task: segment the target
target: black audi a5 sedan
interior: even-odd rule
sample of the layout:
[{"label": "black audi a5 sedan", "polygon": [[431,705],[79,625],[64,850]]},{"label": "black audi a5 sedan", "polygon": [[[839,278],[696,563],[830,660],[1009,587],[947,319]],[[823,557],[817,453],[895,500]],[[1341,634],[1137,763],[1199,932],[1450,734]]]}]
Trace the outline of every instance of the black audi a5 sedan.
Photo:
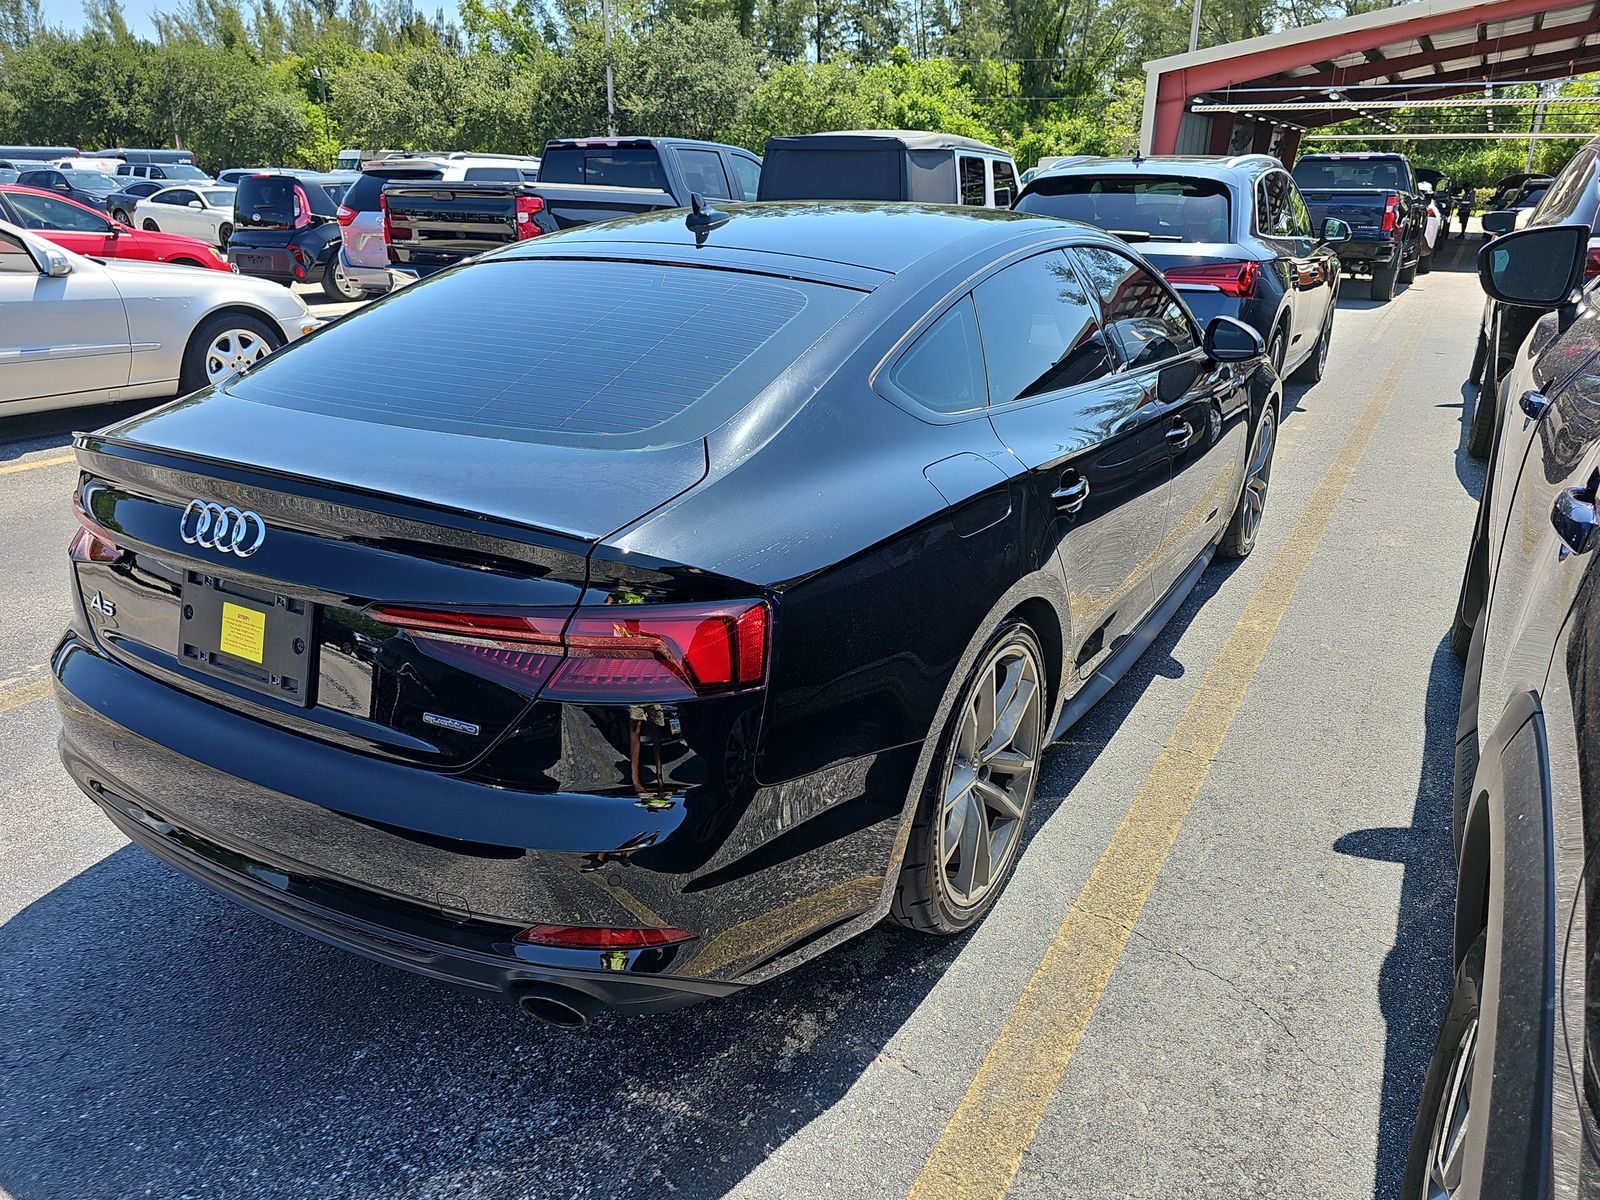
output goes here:
[{"label": "black audi a5 sedan", "polygon": [[1426,1076],[1402,1198],[1594,1196],[1600,1165],[1600,760],[1600,357],[1600,283],[1583,284],[1590,224],[1536,226],[1498,238],[1479,252],[1479,275],[1494,302],[1528,309],[1538,319],[1508,369],[1507,384],[1514,399],[1499,427],[1469,565],[1488,581],[1472,626],[1457,732],[1453,825],[1458,871],[1453,940],[1455,983]]},{"label": "black audi a5 sedan", "polygon": [[1254,543],[1269,482],[1281,392],[1258,333],[1225,317],[1201,331],[1169,286],[1125,245],[1089,226],[954,207],[761,205],[657,214],[525,241],[400,291],[222,384],[77,441],[76,613],[54,659],[67,771],[128,837],[203,881],[294,927],[379,960],[487,992],[509,993],[543,1019],[578,1025],[598,1008],[667,1008],[767,979],[891,915],[933,934],[962,931],[989,909],[1017,860],[1045,746],[1127,669],[1217,552],[1242,556]]}]

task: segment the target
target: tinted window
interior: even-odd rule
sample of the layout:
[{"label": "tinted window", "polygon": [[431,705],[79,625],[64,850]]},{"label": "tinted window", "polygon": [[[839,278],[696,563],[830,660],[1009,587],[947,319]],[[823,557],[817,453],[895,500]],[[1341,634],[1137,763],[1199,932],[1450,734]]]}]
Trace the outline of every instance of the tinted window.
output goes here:
[{"label": "tinted window", "polygon": [[689,190],[707,197],[731,199],[732,194],[727,182],[720,155],[713,151],[680,149],[675,152],[686,185]]},{"label": "tinted window", "polygon": [[470,167],[465,169],[463,176],[464,181],[480,181],[521,182],[523,177],[522,171],[514,167]]},{"label": "tinted window", "polygon": [[156,181],[142,180],[127,184],[124,190],[136,197],[147,197],[160,190],[164,185]]},{"label": "tinted window", "polygon": [[[261,365],[230,389],[246,399],[360,420],[487,437],[588,445],[656,445],[699,438],[758,394],[860,298],[861,293],[815,284],[691,267],[532,258],[490,261],[424,282]],[[349,371],[352,362],[363,364],[358,379]]]},{"label": "tinted window", "polygon": [[55,187],[58,183],[63,182],[63,178],[59,173],[52,171],[31,171],[23,173],[18,181],[24,186],[46,189]]},{"label": "tinted window", "polygon": [[1288,238],[1301,236],[1294,204],[1298,197],[1289,176],[1282,172],[1269,172],[1257,185],[1258,208],[1257,215],[1257,230],[1263,237]]},{"label": "tinted window", "polygon": [[837,200],[876,199],[893,201],[904,200],[903,153],[898,147],[888,146],[881,147],[864,143],[861,149],[774,149],[764,157],[758,193],[761,200]]},{"label": "tinted window", "polygon": [[1293,236],[1304,238],[1313,238],[1311,215],[1298,189],[1287,176],[1281,176],[1287,180],[1288,198]]},{"label": "tinted window", "polygon": [[1093,247],[1077,247],[1074,252],[1090,284],[1099,294],[1107,327],[1124,363],[1136,370],[1193,351],[1198,344],[1192,326],[1179,302],[1155,276],[1117,252]]},{"label": "tinted window", "polygon": [[943,413],[957,413],[982,408],[986,397],[982,352],[971,298],[963,298],[926,330],[892,368],[888,376],[891,385],[926,408]]},{"label": "tinted window", "polygon": [[1086,222],[1108,231],[1146,236],[1155,241],[1226,242],[1231,240],[1231,206],[1227,185],[1215,180],[1141,174],[1137,176],[1076,174],[1036,177],[1016,206],[1017,210]]},{"label": "tinted window", "polygon": [[541,163],[539,180],[550,183],[576,183],[667,190],[668,183],[655,148],[550,147]]},{"label": "tinted window", "polygon": [[380,207],[379,198],[385,183],[392,180],[409,182],[440,180],[444,173],[439,169],[410,169],[382,169],[364,172],[352,184],[343,198],[343,204],[354,211],[365,212],[377,211]]},{"label": "tinted window", "polygon": [[1573,214],[1585,193],[1594,183],[1600,151],[1591,145],[1579,152],[1561,173],[1547,192],[1530,219],[1530,224],[1561,224],[1565,217]]},{"label": "tinted window", "polygon": [[1292,173],[1295,181],[1301,189],[1354,189],[1377,188],[1388,190],[1399,190],[1403,178],[1402,163],[1397,159],[1352,158],[1348,159],[1302,159],[1295,166]]},{"label": "tinted window", "polygon": [[958,160],[958,172],[960,201],[961,205],[982,206],[986,204],[986,185],[984,159],[968,156],[961,156]]},{"label": "tinted window", "polygon": [[1096,318],[1095,308],[1063,251],[1053,251],[1021,261],[983,282],[974,291],[992,403],[996,405],[1074,386],[1106,376],[1112,369]]},{"label": "tinted window", "polygon": [[758,198],[761,168],[758,163],[741,155],[734,154],[729,156],[728,160],[732,170],[736,187],[742,199],[752,202]]},{"label": "tinted window", "polygon": [[108,193],[117,189],[119,183],[113,177],[99,172],[74,170],[63,172],[67,181],[76,187],[86,190]]},{"label": "tinted window", "polygon": [[1011,163],[995,160],[993,164],[994,188],[999,199],[998,194],[1002,188],[1009,189],[1012,201],[1015,201],[1018,189],[1016,176]]},{"label": "tinted window", "polygon": [[159,198],[160,202],[182,207],[199,200],[197,192],[185,189],[178,189],[161,194]]},{"label": "tinted window", "polygon": [[17,192],[9,195],[10,203],[19,216],[19,223],[26,229],[102,233],[109,231],[110,224],[108,220],[74,203],[56,198]]}]

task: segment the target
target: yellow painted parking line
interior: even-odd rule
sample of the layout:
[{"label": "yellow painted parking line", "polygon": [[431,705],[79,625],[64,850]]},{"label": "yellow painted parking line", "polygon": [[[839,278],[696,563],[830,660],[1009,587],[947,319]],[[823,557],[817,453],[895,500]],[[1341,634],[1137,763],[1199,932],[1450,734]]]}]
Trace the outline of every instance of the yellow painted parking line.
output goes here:
[{"label": "yellow painted parking line", "polygon": [[1174,732],[1049,946],[913,1186],[910,1200],[997,1200],[1006,1194],[1194,802],[1303,575],[1315,555],[1429,322],[1419,320],[1329,465],[1180,718]]},{"label": "yellow painted parking line", "polygon": [[51,694],[51,678],[47,677],[30,681],[0,692],[0,715],[45,698]]},{"label": "yellow painted parking line", "polygon": [[69,454],[44,459],[34,460],[0,466],[0,475],[14,474],[41,468],[60,465],[76,461],[75,455]]}]

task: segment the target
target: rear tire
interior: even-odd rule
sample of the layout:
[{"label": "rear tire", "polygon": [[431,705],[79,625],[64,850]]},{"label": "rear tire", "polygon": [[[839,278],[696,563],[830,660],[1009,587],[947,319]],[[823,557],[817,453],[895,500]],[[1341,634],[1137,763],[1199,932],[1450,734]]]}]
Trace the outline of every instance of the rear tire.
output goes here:
[{"label": "rear tire", "polygon": [[1498,414],[1498,388],[1487,374],[1477,391],[1467,438],[1466,448],[1471,457],[1485,461],[1491,453]]},{"label": "rear tire", "polygon": [[1425,275],[1431,272],[1435,249],[1427,249],[1419,259],[1416,270],[1416,274]]},{"label": "rear tire", "polygon": [[1480,328],[1469,378],[1469,382],[1475,385],[1481,384],[1483,371],[1486,364],[1488,349],[1486,336]]},{"label": "rear tire", "polygon": [[1389,263],[1374,264],[1370,280],[1370,299],[1380,302],[1387,302],[1393,299],[1396,290],[1398,267],[1392,259]]},{"label": "rear tire", "polygon": [[1335,295],[1322,325],[1317,342],[1309,356],[1296,370],[1291,377],[1294,381],[1310,385],[1319,382],[1324,375],[1333,319],[1333,305],[1338,301]]},{"label": "rear tire", "polygon": [[1265,407],[1253,441],[1244,484],[1237,506],[1218,546],[1218,553],[1224,558],[1242,558],[1248,556],[1256,542],[1267,499],[1276,441],[1278,418],[1277,409],[1270,400]]},{"label": "rear tire", "polygon": [[160,232],[158,224],[152,219],[147,218],[142,221],[142,230],[150,232]]},{"label": "rear tire", "polygon": [[926,934],[957,935],[977,923],[994,904],[1015,866],[1036,790],[1041,758],[1049,736],[1047,690],[1043,651],[1032,629],[1019,618],[1007,618],[988,640],[941,731],[909,838],[890,913],[895,922]]},{"label": "rear tire", "polygon": [[234,231],[234,226],[230,223],[223,223],[218,230],[218,243],[219,247],[225,250],[229,242]]},{"label": "rear tire", "polygon": [[1403,285],[1409,285],[1414,281],[1419,269],[1420,263],[1420,259],[1408,266],[1402,267],[1399,271],[1397,277],[1398,284]]},{"label": "rear tire", "polygon": [[112,211],[111,216],[114,221],[125,226],[131,226],[132,219],[129,213],[125,210],[119,208]]},{"label": "rear tire", "polygon": [[1464,1146],[1469,1132],[1471,1084],[1478,1042],[1486,937],[1481,932],[1458,968],[1453,994],[1440,1028],[1433,1054],[1425,1077],[1406,1168],[1399,1192],[1400,1200],[1427,1200],[1429,1196],[1455,1195],[1461,1182]]},{"label": "rear tire", "polygon": [[335,301],[358,301],[365,298],[365,293],[362,288],[350,281],[343,268],[341,259],[336,255],[325,268],[321,283],[322,289],[328,298]]}]

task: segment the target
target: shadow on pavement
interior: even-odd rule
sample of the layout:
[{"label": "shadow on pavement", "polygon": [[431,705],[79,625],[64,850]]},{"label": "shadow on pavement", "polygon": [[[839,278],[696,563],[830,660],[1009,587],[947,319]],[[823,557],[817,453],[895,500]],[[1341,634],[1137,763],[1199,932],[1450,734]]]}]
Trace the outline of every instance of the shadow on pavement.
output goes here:
[{"label": "shadow on pavement", "polygon": [[849,1089],[943,974],[962,944],[876,930],[772,983],[724,1001],[674,1013],[628,1019],[604,1018],[578,1034],[541,1026],[508,1004],[466,995],[323,945],[237,907],[132,847],[123,847],[0,925],[0,1144],[0,1188],[21,1200],[119,1200],[132,1196],[370,1197],[505,1194],[524,1196],[720,1196]]},{"label": "shadow on pavement", "polygon": [[1335,842],[1337,852],[1404,867],[1394,943],[1380,971],[1378,1000],[1386,1023],[1385,1046],[1373,1194],[1379,1200],[1395,1197],[1404,1171],[1420,1088],[1451,983],[1451,929],[1454,908],[1455,880],[1451,828],[1455,734],[1463,672],[1445,638],[1437,647],[1429,674],[1422,759],[1411,826],[1400,828],[1373,828],[1348,833]]},{"label": "shadow on pavement", "polygon": [[0,464],[45,449],[69,447],[74,432],[97,429],[129,417],[163,402],[158,400],[141,400],[131,402],[77,407],[38,413],[6,417],[0,427]]}]

